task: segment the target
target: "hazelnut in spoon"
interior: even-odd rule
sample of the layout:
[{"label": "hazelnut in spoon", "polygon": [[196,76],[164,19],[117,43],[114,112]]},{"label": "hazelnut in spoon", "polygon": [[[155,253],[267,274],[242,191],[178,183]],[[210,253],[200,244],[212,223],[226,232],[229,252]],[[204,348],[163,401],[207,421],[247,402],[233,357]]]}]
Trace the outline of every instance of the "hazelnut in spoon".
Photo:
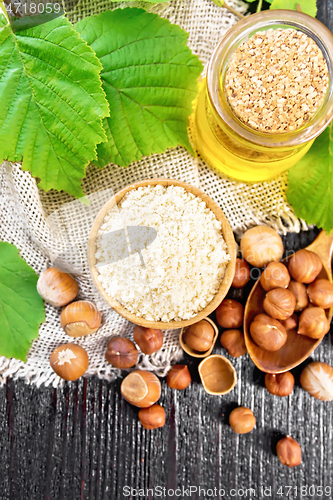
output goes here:
[{"label": "hazelnut in spoon", "polygon": [[[281,348],[275,351],[268,351],[257,345],[253,340],[250,333],[250,326],[256,315],[265,313],[263,305],[266,293],[258,280],[253,287],[246,303],[244,314],[244,334],[246,346],[250,356],[255,365],[262,371],[266,373],[282,373],[291,369],[297,366],[307,359],[320,343],[323,337],[315,339],[297,333],[297,329],[287,329],[287,340]],[[333,235],[328,236],[323,230],[313,243],[306,248],[318,255],[321,260],[323,265],[321,271],[312,279],[327,279],[332,282],[331,264],[333,249]],[[324,309],[329,322],[332,318],[333,308]],[[302,272],[301,281],[306,284],[307,278],[304,274],[304,266],[300,266]],[[316,265],[315,258],[311,261],[314,274]],[[293,257],[288,257],[282,261],[287,265],[289,260]],[[298,278],[298,276],[292,275],[292,279]]]}]

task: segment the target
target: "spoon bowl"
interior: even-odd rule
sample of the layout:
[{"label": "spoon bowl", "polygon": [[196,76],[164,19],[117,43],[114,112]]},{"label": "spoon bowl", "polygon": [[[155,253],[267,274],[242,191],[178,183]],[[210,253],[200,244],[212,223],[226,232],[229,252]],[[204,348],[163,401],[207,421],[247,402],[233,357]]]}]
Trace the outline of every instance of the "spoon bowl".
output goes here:
[{"label": "spoon bowl", "polygon": [[[287,330],[287,340],[283,347],[277,351],[267,351],[259,347],[252,339],[250,333],[250,325],[256,315],[264,312],[263,303],[266,293],[258,280],[253,287],[246,303],[244,314],[244,333],[246,346],[250,356],[255,365],[263,372],[275,374],[287,371],[297,366],[307,359],[320,343],[323,339],[312,339],[303,335],[298,335],[296,329]],[[323,263],[323,267],[317,278],[327,279],[332,282],[331,264],[333,248],[333,235],[328,236],[323,230],[313,243],[306,248],[317,254],[321,259]],[[333,312],[333,307],[325,311],[329,321],[331,321]],[[291,257],[288,257],[282,260],[286,265]]]}]

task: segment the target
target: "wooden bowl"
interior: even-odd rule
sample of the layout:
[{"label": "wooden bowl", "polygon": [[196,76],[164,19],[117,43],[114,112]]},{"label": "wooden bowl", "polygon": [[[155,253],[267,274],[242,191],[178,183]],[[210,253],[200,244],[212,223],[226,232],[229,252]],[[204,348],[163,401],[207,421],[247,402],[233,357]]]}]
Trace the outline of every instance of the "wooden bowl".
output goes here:
[{"label": "wooden bowl", "polygon": [[[174,329],[181,328],[195,323],[205,318],[217,308],[226,295],[232,283],[235,271],[236,251],[236,246],[232,230],[227,219],[218,205],[202,191],[195,187],[180,181],[167,179],[151,179],[134,183],[124,188],[114,195],[101,209],[94,222],[89,236],[88,247],[88,261],[91,275],[95,285],[100,294],[109,305],[122,316],[135,324],[149,328],[164,329]],[[187,320],[164,322],[149,321],[130,312],[118,301],[107,294],[98,279],[98,271],[96,268],[96,260],[95,256],[96,248],[96,238],[100,227],[106,215],[114,205],[119,203],[124,196],[131,190],[147,186],[154,186],[156,185],[168,186],[173,185],[182,187],[188,192],[202,199],[210,210],[215,214],[217,220],[221,222],[222,234],[227,246],[227,250],[231,258],[226,267],[225,275],[218,291],[211,302],[193,318]]]},{"label": "wooden bowl", "polygon": [[232,364],[228,359],[221,355],[216,354],[207,357],[202,360],[198,367],[199,374],[204,388],[207,393],[213,395],[223,395],[229,393],[235,387],[237,380],[237,376],[236,371]]},{"label": "wooden bowl", "polygon": [[214,322],[209,318],[205,318],[204,321],[206,321],[213,327],[214,331],[214,336],[212,344],[209,350],[208,350],[204,352],[200,352],[193,349],[189,346],[183,341],[183,335],[187,328],[183,328],[180,333],[179,340],[181,346],[184,351],[189,355],[193,357],[199,358],[203,358],[209,356],[211,353],[214,347],[219,334],[219,332],[218,328]]}]

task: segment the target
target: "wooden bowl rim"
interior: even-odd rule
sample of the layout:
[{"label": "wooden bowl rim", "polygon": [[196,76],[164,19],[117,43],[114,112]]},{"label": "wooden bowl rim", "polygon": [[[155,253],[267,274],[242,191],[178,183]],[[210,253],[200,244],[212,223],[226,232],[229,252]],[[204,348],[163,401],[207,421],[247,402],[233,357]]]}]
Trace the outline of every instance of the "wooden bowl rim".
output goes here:
[{"label": "wooden bowl rim", "polygon": [[[225,297],[232,283],[235,269],[236,255],[236,244],[231,227],[223,212],[216,202],[211,199],[208,195],[196,187],[181,181],[170,179],[147,179],[133,183],[120,190],[107,201],[94,220],[89,236],[88,245],[88,262],[91,276],[98,291],[105,301],[109,305],[119,314],[128,320],[135,324],[149,328],[164,329],[175,329],[184,327],[195,323],[205,318],[215,310]],[[173,185],[182,187],[187,191],[202,199],[210,210],[214,213],[217,219],[222,225],[222,233],[230,258],[229,262],[226,266],[225,275],[218,291],[211,302],[193,318],[186,320],[165,322],[159,321],[150,321],[140,317],[130,312],[121,304],[107,294],[97,278],[98,274],[96,267],[95,248],[95,240],[99,229],[106,215],[111,209],[116,204],[130,191],[139,187],[154,186],[156,185],[168,186]]]},{"label": "wooden bowl rim", "polygon": [[179,337],[179,341],[182,348],[186,353],[192,357],[199,358],[204,358],[210,355],[214,347],[217,340],[219,334],[219,330],[216,324],[208,317],[203,319],[206,321],[211,324],[214,330],[214,336],[212,344],[209,350],[208,350],[204,352],[200,353],[197,351],[195,351],[188,346],[186,344],[183,340],[183,335],[187,328],[187,327],[181,329],[181,331]]},{"label": "wooden bowl rim", "polygon": [[[223,395],[227,394],[232,391],[235,387],[237,382],[237,373],[235,368],[229,359],[228,359],[224,356],[220,354],[214,354],[204,358],[200,363],[198,367],[198,370],[201,381],[204,388],[207,393],[213,395]],[[217,392],[213,392],[208,389],[207,388],[204,382],[204,379],[201,372],[203,364],[204,365],[210,358],[220,358],[226,364],[230,367],[234,377],[234,379],[233,383],[227,391]]]}]

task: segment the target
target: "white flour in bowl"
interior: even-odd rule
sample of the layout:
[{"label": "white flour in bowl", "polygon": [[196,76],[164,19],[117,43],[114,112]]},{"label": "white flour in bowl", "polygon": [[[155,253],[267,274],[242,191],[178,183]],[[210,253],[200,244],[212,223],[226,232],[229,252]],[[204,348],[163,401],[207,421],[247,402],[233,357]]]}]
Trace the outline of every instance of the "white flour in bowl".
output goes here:
[{"label": "white flour in bowl", "polygon": [[[221,224],[212,212],[200,198],[188,192],[183,187],[158,185],[138,188],[129,192],[106,216],[98,232],[96,256],[100,282],[107,294],[117,300],[129,311],[140,317],[153,321],[161,321],[184,320],[192,318],[209,304],[218,290],[225,273],[225,268],[230,259],[221,230]],[[153,228],[157,231],[157,237],[149,244],[148,230],[138,230],[136,244],[138,250],[143,248],[141,259],[138,252],[128,254],[129,243],[128,232],[123,230],[129,227],[142,226]]]}]

